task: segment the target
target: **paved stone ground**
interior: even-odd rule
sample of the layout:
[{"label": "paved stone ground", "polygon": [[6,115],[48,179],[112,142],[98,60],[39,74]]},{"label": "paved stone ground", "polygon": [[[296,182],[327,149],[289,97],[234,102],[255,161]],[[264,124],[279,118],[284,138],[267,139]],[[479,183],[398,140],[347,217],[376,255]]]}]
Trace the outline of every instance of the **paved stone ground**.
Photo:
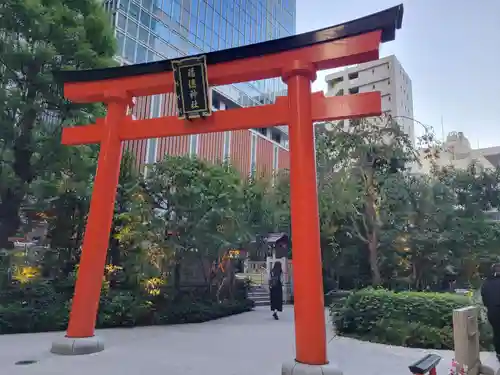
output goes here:
[{"label": "paved stone ground", "polygon": [[[31,374],[44,375],[102,375],[157,374],[180,375],[280,375],[282,362],[294,358],[293,308],[287,307],[278,321],[273,321],[268,308],[257,308],[255,311],[207,323],[172,326],[101,330],[97,333],[105,339],[106,348],[103,352],[87,356],[65,357],[51,355],[48,350],[53,339],[63,333],[8,335],[0,336],[0,374],[19,375]],[[422,356],[426,351],[370,343],[344,338],[334,337],[330,329],[328,350],[330,361],[337,364],[346,375],[398,375],[409,374],[408,365]],[[444,358],[438,370],[438,375],[448,375],[453,352],[445,351],[440,353]],[[30,365],[14,365],[16,361],[33,359],[40,362]]]}]

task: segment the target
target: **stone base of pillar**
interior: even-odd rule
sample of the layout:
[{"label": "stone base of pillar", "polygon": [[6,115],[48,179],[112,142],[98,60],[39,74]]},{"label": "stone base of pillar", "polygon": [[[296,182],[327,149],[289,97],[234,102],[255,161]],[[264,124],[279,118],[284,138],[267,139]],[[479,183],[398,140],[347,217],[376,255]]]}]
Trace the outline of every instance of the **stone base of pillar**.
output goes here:
[{"label": "stone base of pillar", "polygon": [[294,361],[286,362],[282,365],[282,375],[341,375],[343,374],[341,370],[333,364],[319,365],[310,365],[304,364]]},{"label": "stone base of pillar", "polygon": [[104,350],[104,343],[97,335],[92,337],[84,338],[77,338],[63,337],[57,340],[52,343],[51,353],[61,355],[83,355],[95,353],[99,352]]},{"label": "stone base of pillar", "polygon": [[500,375],[500,362],[496,357],[495,353],[489,353],[484,359],[481,364],[479,369],[479,373],[482,375]]}]

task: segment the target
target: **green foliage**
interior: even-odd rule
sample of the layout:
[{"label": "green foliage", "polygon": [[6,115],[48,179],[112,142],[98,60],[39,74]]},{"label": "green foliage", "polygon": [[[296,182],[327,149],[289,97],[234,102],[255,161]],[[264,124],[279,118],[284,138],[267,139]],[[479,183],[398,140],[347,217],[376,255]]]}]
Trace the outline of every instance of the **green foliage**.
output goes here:
[{"label": "green foliage", "polygon": [[69,300],[67,295],[61,294],[49,282],[37,282],[10,286],[2,290],[0,297],[0,334],[5,333],[26,333],[53,330],[62,330],[66,329],[68,321],[68,314]]},{"label": "green foliage", "polygon": [[237,171],[227,165],[215,165],[194,158],[166,156],[164,160],[152,166],[151,171],[146,177],[144,185],[153,205],[157,217],[164,221],[166,238],[165,245],[174,256],[173,261],[176,265],[175,279],[177,280],[182,259],[203,259],[210,262],[217,261],[229,247],[236,246],[252,239],[251,225],[247,226],[243,219],[245,214],[245,199],[244,186]]},{"label": "green foliage", "polygon": [[[331,131],[317,131],[317,161],[319,174],[318,179],[321,194],[325,194],[329,198],[325,203],[323,197],[321,202],[330,212],[329,218],[323,215],[323,231],[328,230],[334,235],[339,228],[335,223],[335,216],[330,213],[336,211],[336,216],[344,218],[343,224],[351,236],[355,236],[367,249],[373,285],[378,285],[382,283],[379,260],[379,249],[383,223],[380,214],[384,196],[388,190],[384,187],[394,174],[401,174],[406,164],[416,162],[417,156],[408,136],[396,122],[391,119],[378,122],[373,119],[360,119],[352,122],[346,129],[341,122],[332,127]],[[328,201],[335,202],[335,206],[328,207]]]},{"label": "green foliage", "polygon": [[[332,305],[331,311],[336,323],[337,332],[343,335],[356,337],[381,343],[413,347],[440,349],[453,349],[453,338],[452,313],[454,309],[467,306],[471,304],[470,298],[464,296],[446,293],[404,292],[394,292],[381,289],[365,289],[351,294],[346,300],[341,310]],[[491,345],[491,333],[486,323],[481,323],[481,343],[484,349],[489,349]]]},{"label": "green foliage", "polygon": [[[406,172],[418,164],[417,151],[394,120],[363,119],[346,129],[340,122],[329,131],[318,129],[316,137],[318,184],[323,260],[326,291],[336,288],[355,289],[372,284],[397,289],[430,290],[443,290],[448,281],[455,280],[462,287],[479,287],[488,265],[500,259],[499,225],[488,220],[485,211],[498,208],[500,192],[500,170],[483,170],[474,164],[463,170],[434,167],[431,175],[419,175]],[[427,133],[417,142],[437,151],[433,134]],[[434,160],[439,154],[428,152],[425,157]],[[400,160],[399,168],[393,168],[394,160]]]},{"label": "green foliage", "polygon": [[[179,301],[173,303],[171,290],[165,290],[159,295],[153,296],[147,293],[136,290],[113,289],[102,294],[97,322],[97,328],[104,328],[147,325],[193,323],[198,323],[248,311],[253,308],[253,302],[246,299],[246,297],[220,303],[207,298],[203,292],[192,292]],[[24,284],[11,286],[0,293],[0,334],[13,333],[43,332],[66,329],[68,321],[70,301],[73,285],[69,283],[62,285],[52,282],[42,281],[35,281]],[[245,286],[239,285],[240,290]]]},{"label": "green foliage", "polygon": [[[65,150],[59,141],[62,124],[69,125],[93,120],[96,114],[103,112],[101,105],[83,105],[71,103],[64,99],[61,86],[55,82],[52,72],[56,70],[101,68],[114,65],[115,44],[111,25],[101,3],[96,0],[84,0],[76,2],[71,0],[5,0],[0,9],[0,106],[0,248],[9,246],[8,237],[13,235],[20,225],[19,210],[27,196],[32,201],[38,199],[30,184],[40,179],[58,180],[65,175],[65,171],[72,170],[67,176],[72,177],[82,165],[78,161],[89,148]],[[86,177],[75,182],[89,182]]]}]

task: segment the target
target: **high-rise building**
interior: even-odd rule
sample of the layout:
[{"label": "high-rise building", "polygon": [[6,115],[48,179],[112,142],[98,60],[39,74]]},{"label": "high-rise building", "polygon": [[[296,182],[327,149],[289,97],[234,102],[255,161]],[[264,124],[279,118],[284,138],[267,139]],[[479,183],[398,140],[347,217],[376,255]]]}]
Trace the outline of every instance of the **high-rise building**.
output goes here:
[{"label": "high-rise building", "polygon": [[[134,64],[175,58],[266,41],[295,34],[295,0],[106,0],[105,7],[112,15],[118,47],[119,58],[122,64]],[[166,153],[176,155],[191,154],[214,162],[228,158],[242,173],[247,174],[254,169],[259,173],[270,174],[278,168],[288,168],[288,136],[286,127],[276,127],[268,129],[261,129],[134,141],[127,142],[125,147],[134,153],[140,166],[161,160]],[[264,80],[217,87],[213,89],[213,110],[220,110],[233,107],[260,105],[274,102],[276,95],[285,91],[286,87],[279,79]],[[176,104],[172,93],[138,99],[134,113],[137,118],[146,118],[175,115]]]},{"label": "high-rise building", "polygon": [[341,71],[330,74],[325,77],[327,85],[327,95],[332,96],[355,94],[359,93],[375,91],[380,91],[382,98],[382,110],[383,114],[392,116],[402,127],[405,132],[409,135],[412,141],[414,141],[413,100],[412,93],[412,85],[411,80],[396,57],[392,55],[381,59],[349,67]]}]

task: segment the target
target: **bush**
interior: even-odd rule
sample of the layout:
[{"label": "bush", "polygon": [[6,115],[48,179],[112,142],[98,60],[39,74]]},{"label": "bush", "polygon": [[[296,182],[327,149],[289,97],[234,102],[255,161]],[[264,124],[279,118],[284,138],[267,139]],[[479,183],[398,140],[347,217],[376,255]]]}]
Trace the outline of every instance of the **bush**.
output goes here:
[{"label": "bush", "polygon": [[[445,293],[404,292],[399,293],[385,290],[366,289],[352,294],[346,299],[342,309],[332,305],[331,311],[337,330],[339,334],[387,344],[422,348],[445,349],[453,349],[453,338],[452,315],[454,309],[463,307],[471,304],[469,298],[460,295]],[[480,323],[480,338],[483,349],[489,349],[491,345],[491,333],[486,323]]]},{"label": "bush", "polygon": [[68,321],[69,303],[58,294],[51,284],[46,282],[38,282],[25,284],[11,285],[3,290],[0,296],[0,333],[24,333],[37,332],[51,330],[61,330],[66,328]]},{"label": "bush", "polygon": [[[206,292],[202,290],[196,291],[192,288],[187,288],[181,292],[179,296],[172,296],[172,289],[166,288],[158,295],[150,295],[140,290],[109,290],[101,296],[96,328],[127,327],[149,325],[167,324],[198,323],[252,310],[254,302],[242,297],[240,286],[239,298],[219,304],[206,296]],[[23,284],[12,284],[0,292],[0,334],[15,333],[28,333],[66,330],[68,322],[70,302],[70,286],[48,281],[34,281]]]}]

